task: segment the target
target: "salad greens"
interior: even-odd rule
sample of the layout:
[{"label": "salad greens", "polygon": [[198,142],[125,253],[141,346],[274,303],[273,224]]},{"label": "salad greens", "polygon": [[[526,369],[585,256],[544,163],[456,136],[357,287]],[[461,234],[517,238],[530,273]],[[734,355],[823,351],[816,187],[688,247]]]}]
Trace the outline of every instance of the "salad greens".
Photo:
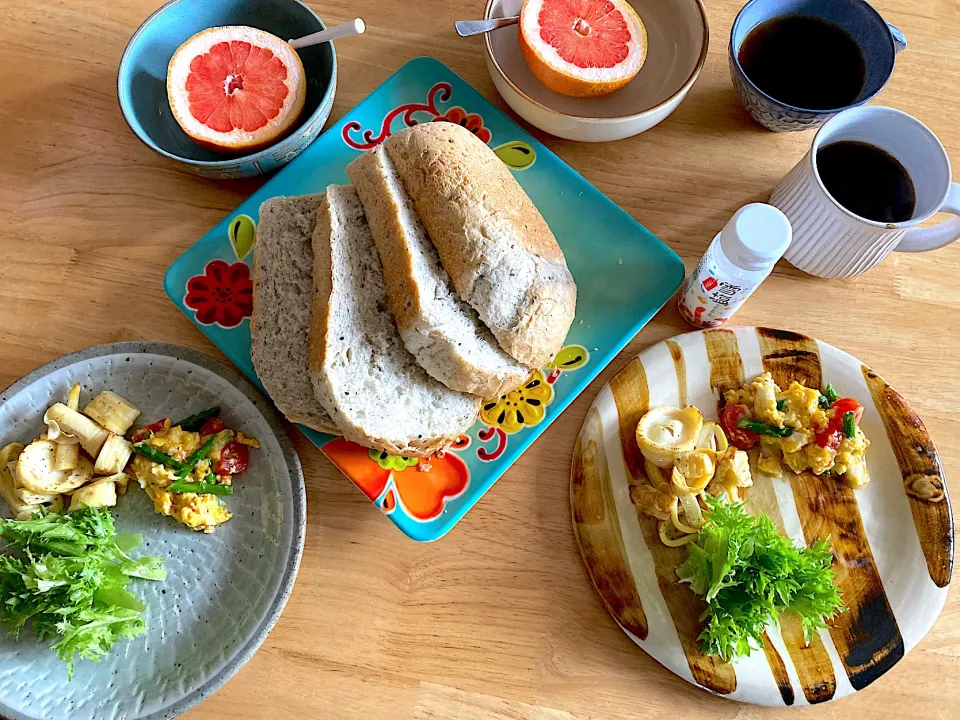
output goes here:
[{"label": "salad greens", "polygon": [[808,643],[818,629],[827,627],[826,622],[844,608],[835,581],[828,541],[816,541],[811,548],[797,548],[789,538],[781,536],[767,515],[756,517],[746,512],[742,503],[729,503],[721,498],[707,498],[707,521],[694,542],[687,545],[688,559],[677,567],[677,576],[707,601],[707,608],[700,618],[706,625],[699,638],[704,652],[727,661],[746,655],[762,644],[762,635],[767,625],[776,621],[782,613],[794,613],[800,620]]},{"label": "salad greens", "polygon": [[55,639],[52,648],[67,665],[68,677],[72,678],[75,657],[96,661],[109,652],[117,639],[136,637],[147,630],[142,615],[145,605],[125,588],[134,578],[161,581],[167,577],[160,557],[130,557],[129,553],[142,543],[140,534],[117,534],[110,511],[102,508],[86,508],[67,515],[41,512],[26,520],[0,520],[0,536],[7,542],[0,550],[0,619],[10,626],[11,634],[16,635],[30,621],[40,641]]}]

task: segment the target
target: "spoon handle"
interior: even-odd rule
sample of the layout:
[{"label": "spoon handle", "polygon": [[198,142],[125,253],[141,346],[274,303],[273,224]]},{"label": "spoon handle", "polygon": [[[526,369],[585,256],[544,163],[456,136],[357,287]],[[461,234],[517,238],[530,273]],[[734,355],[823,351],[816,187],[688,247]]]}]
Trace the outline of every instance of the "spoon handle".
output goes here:
[{"label": "spoon handle", "polygon": [[346,37],[364,33],[365,29],[365,25],[362,19],[356,18],[355,20],[315,33],[300,38],[288,40],[289,44],[295,49],[306,47],[331,41]]},{"label": "spoon handle", "polygon": [[455,27],[458,34],[462,37],[467,37],[486,33],[504,27],[517,24],[519,20],[519,16],[514,17],[498,18],[485,20],[473,21],[460,21],[455,23]]}]

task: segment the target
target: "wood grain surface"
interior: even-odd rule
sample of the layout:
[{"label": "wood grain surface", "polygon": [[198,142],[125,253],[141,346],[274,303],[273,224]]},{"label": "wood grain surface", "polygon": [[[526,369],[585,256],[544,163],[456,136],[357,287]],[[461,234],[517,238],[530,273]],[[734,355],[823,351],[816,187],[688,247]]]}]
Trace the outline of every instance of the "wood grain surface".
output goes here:
[{"label": "wood grain surface", "polygon": [[[309,526],[302,568],[288,608],[260,651],[228,685],[187,715],[192,718],[501,719],[573,720],[673,716],[687,720],[780,718],[792,711],[742,706],[695,689],[644,655],[613,622],[586,574],[571,527],[568,470],[577,434],[596,392],[629,358],[647,346],[688,329],[671,303],[658,315],[446,538],[429,546],[407,541],[298,431],[291,429],[307,478]],[[219,357],[219,353],[167,299],[161,286],[163,271],[177,256],[261,184],[261,180],[213,182],[184,174],[148,150],[128,131],[116,103],[116,71],[125,43],[158,0],[0,0],[0,385],[5,386],[50,359],[94,344],[135,339],[176,342]],[[737,1],[708,0],[712,44],[702,76],[673,117],[641,136],[614,143],[589,145],[536,136],[679,253],[690,270],[714,234],[740,205],[765,198],[808,147],[813,134],[772,134],[756,126],[737,102],[727,71],[726,44]],[[814,280],[782,262],[733,322],[782,327],[820,338],[861,358],[909,399],[941,452],[944,476],[958,498],[960,395],[960,248],[959,244],[933,253],[893,256],[867,274],[851,280]],[[338,42],[339,87],[331,121],[338,119],[407,60],[425,54],[436,56],[503,108],[485,69],[480,39],[457,39],[452,22],[481,16],[483,3],[460,0],[310,2],[328,24],[363,16],[367,36]],[[955,0],[877,0],[877,7],[910,41],[878,101],[916,115],[939,135],[956,163],[960,161],[960,10]],[[804,711],[808,718],[955,718],[960,700],[960,602],[953,591],[941,618],[925,640],[888,674],[852,698]]]}]

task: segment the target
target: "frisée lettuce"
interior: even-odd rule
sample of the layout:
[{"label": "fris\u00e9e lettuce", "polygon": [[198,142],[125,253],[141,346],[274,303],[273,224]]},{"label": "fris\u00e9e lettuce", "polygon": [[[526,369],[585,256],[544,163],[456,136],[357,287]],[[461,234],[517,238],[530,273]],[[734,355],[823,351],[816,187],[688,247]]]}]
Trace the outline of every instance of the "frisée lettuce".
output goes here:
[{"label": "fris\u00e9e lettuce", "polygon": [[699,619],[706,624],[699,638],[703,651],[727,661],[748,655],[752,649],[761,647],[763,631],[784,613],[793,613],[799,618],[808,644],[819,629],[827,627],[827,622],[844,608],[836,584],[828,541],[817,541],[809,548],[795,546],[791,540],[781,535],[767,515],[754,516],[746,512],[742,502],[731,503],[721,498],[707,498],[707,521],[694,542],[687,544],[688,559],[677,567],[677,576],[706,601],[707,608]]},{"label": "fris\u00e9e lettuce", "polygon": [[73,675],[75,658],[99,661],[119,639],[136,637],[147,630],[142,615],[145,605],[126,588],[134,578],[161,581],[167,577],[160,557],[133,558],[128,554],[142,543],[139,534],[116,534],[111,512],[103,508],[86,508],[64,515],[42,511],[25,520],[0,520],[0,536],[6,543],[0,543],[0,616],[15,637],[29,621],[40,641],[55,640],[51,647],[66,664],[69,678]]}]

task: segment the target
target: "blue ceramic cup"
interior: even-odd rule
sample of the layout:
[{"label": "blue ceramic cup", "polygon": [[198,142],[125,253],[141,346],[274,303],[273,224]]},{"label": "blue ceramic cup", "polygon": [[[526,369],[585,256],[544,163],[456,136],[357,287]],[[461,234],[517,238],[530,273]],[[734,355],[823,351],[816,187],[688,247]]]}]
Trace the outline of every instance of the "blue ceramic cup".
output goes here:
[{"label": "blue ceramic cup", "polygon": [[[896,54],[907,46],[904,36],[898,29],[884,21],[873,7],[862,0],[751,0],[742,9],[733,24],[729,49],[729,60],[732,79],[740,100],[756,121],[768,129],[779,132],[803,130],[819,126],[842,110],[864,104],[876,95],[885,86],[893,71]],[[812,109],[793,106],[775,98],[758,88],[745,73],[739,61],[738,56],[742,43],[749,33],[762,22],[790,15],[814,16],[832,22],[847,32],[859,46],[865,60],[866,72],[864,86],[855,101],[843,107],[824,109]]]},{"label": "blue ceramic cup", "polygon": [[319,135],[331,111],[336,88],[336,58],[332,42],[298,50],[308,81],[305,106],[297,125],[290,133],[266,149],[240,156],[216,153],[195,143],[178,125],[170,109],[166,92],[167,65],[176,49],[194,34],[211,27],[230,25],[244,25],[259,28],[286,40],[300,37],[325,29],[319,17],[306,5],[296,0],[172,0],[146,19],[130,40],[121,60],[118,75],[118,96],[121,110],[132,131],[151,149],[177,163],[181,168],[198,175],[215,178],[234,178],[267,173],[290,161]]}]

